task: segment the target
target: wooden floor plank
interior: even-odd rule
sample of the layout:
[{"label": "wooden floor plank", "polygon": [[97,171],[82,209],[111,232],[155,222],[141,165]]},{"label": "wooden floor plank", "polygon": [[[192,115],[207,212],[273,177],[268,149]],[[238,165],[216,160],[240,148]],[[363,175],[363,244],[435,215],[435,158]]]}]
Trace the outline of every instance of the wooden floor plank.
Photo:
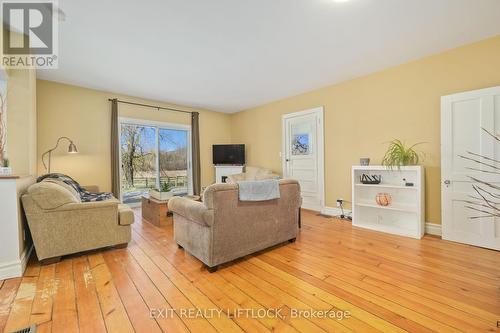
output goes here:
[{"label": "wooden floor plank", "polygon": [[38,278],[38,276],[31,276],[27,277],[23,277],[18,289],[5,326],[4,328],[4,332],[9,332],[28,327],[31,323],[30,321],[32,304],[35,297]]},{"label": "wooden floor plank", "polygon": [[[333,266],[332,269],[324,268],[325,272],[329,273],[329,277],[325,278],[324,281],[347,290],[358,287],[363,290],[367,291],[376,296],[384,298],[387,300],[398,299],[398,304],[410,309],[414,309],[418,313],[437,320],[443,320],[450,326],[456,329],[464,328],[470,333],[474,332],[478,333],[488,328],[486,324],[478,325],[471,325],[467,320],[468,314],[449,307],[445,304],[439,303],[416,294],[400,291],[394,286],[385,286],[381,283],[376,285],[365,282],[365,279],[358,280],[347,278],[341,273],[338,273]],[[294,259],[289,259],[276,253],[267,253],[268,256],[286,264],[296,267],[297,265]],[[307,266],[300,270],[307,271]]]},{"label": "wooden floor plank", "polygon": [[106,328],[108,333],[133,333],[134,330],[117,291],[114,284],[113,278],[110,273],[101,253],[93,253],[88,256],[89,263],[92,274],[94,278],[97,293]]},{"label": "wooden floor plank", "polygon": [[[196,311],[197,309],[195,305],[168,279],[150,258],[143,254],[141,250],[133,250],[134,247],[129,245],[129,252],[132,254],[136,261],[147,274],[152,281],[166,300],[177,313],[182,309],[186,311]],[[216,332],[215,328],[211,325],[209,321],[203,317],[189,318],[191,317],[181,317],[182,320],[191,331],[202,332]]]},{"label": "wooden floor plank", "polygon": [[[301,243],[291,246],[288,250],[280,249],[276,252],[288,251],[293,248],[296,251],[301,251],[300,255],[306,262],[315,262],[318,260],[330,260],[334,261],[335,269],[353,272],[358,272],[368,276],[373,276],[384,281],[393,281],[394,285],[402,286],[409,291],[419,290],[419,292],[431,295],[430,298],[439,298],[445,303],[452,303],[459,308],[492,321],[492,315],[495,311],[488,311],[492,306],[483,302],[484,296],[472,291],[460,289],[444,281],[438,280],[429,275],[425,272],[420,272],[417,274],[411,274],[405,271],[388,271],[380,268],[383,259],[373,262],[366,261],[366,258],[352,253],[352,251],[338,248],[332,245],[330,249],[327,250],[317,245],[307,244]],[[496,303],[495,293],[490,293],[488,297],[490,302]],[[363,266],[356,263],[365,259]],[[493,305],[493,309],[498,309],[498,306]]]},{"label": "wooden floor plank", "polygon": [[0,290],[0,332],[3,332],[10,312],[16,296],[16,294],[22,279],[20,278],[14,278],[3,281],[2,286]]},{"label": "wooden floor plank", "polygon": [[[200,265],[193,261],[185,262],[182,260],[190,257],[182,256],[181,263],[174,258],[182,251],[178,251],[176,247],[169,247],[163,242],[157,240],[162,238],[155,235],[143,236],[150,245],[155,245],[160,249],[159,253],[161,253],[164,258],[168,258],[172,261],[166,263],[172,271],[174,267],[170,265],[175,265],[178,271],[191,281],[199,290],[222,309],[241,309],[244,304],[246,306],[242,309],[251,309],[258,310],[264,308],[247,296],[242,292],[220,277],[216,274],[210,274],[203,269],[200,275],[199,269]],[[296,331],[289,325],[275,318],[256,318],[267,328],[265,331],[271,330],[275,332],[291,332]],[[263,331],[263,327],[257,326],[245,317],[239,317],[234,320],[246,331]]]},{"label": "wooden floor plank", "polygon": [[85,255],[73,259],[73,271],[75,282],[75,289],[78,317],[78,325],[80,333],[105,333],[106,329],[97,294],[95,286],[95,280],[90,267],[87,256]]},{"label": "wooden floor plank", "polygon": [[54,330],[53,329],[52,325],[53,327],[52,321],[47,321],[42,323],[37,326],[36,331],[38,333],[50,333]]},{"label": "wooden floor plank", "polygon": [[145,303],[143,299],[128,275],[118,261],[115,261],[110,252],[104,252],[104,258],[115,285],[135,331],[140,332],[144,332],[159,333],[161,330],[158,324],[150,315],[150,310]]},{"label": "wooden floor plank", "polygon": [[350,312],[355,313],[360,308],[364,309],[378,317],[382,317],[393,325],[408,331],[427,332],[433,332],[418,322],[410,320],[394,312],[390,309],[385,308],[371,302],[357,295],[348,292],[327,283],[308,274],[289,266],[280,263],[268,257],[263,256],[260,258],[252,258],[248,261],[271,274],[277,275],[290,282],[303,287],[320,296],[326,301],[335,302],[340,302],[340,299],[348,305],[340,308],[349,310]]},{"label": "wooden floor plank", "polygon": [[36,287],[36,293],[32,305],[30,322],[38,325],[42,323],[50,321],[52,317],[53,297],[57,289],[57,283],[55,279],[55,264],[44,266],[41,268]]},{"label": "wooden floor plank", "polygon": [[[448,279],[449,283],[454,283],[459,286],[473,288],[477,291],[485,290],[486,292],[497,291],[498,277],[494,276],[488,278],[475,273],[475,270],[468,267],[462,267],[454,265],[449,265],[444,259],[438,262],[433,258],[425,257],[417,253],[408,251],[402,251],[392,247],[382,242],[378,243],[374,240],[370,239],[366,239],[360,240],[350,234],[346,236],[342,233],[335,235],[340,241],[344,241],[349,249],[375,256],[382,260],[384,265],[411,270],[412,272],[419,271],[432,273],[439,277]],[[310,233],[309,242],[319,242],[329,246],[327,238],[322,235],[324,229],[313,226],[311,231],[304,230],[304,233]]]},{"label": "wooden floor plank", "polygon": [[[157,266],[183,294],[198,310],[207,311],[211,309],[217,309],[216,305],[195,287],[181,274],[174,268],[167,264],[167,261],[159,255],[156,254],[148,248],[147,244],[142,240],[136,239],[141,246],[134,246],[130,249],[134,256],[146,256],[145,248],[148,255]],[[242,330],[233,320],[223,313],[221,316],[214,316],[208,317],[208,321],[219,331],[226,332],[241,332]]]},{"label": "wooden floor plank", "polygon": [[[490,304],[494,307],[500,306],[500,301],[491,295],[497,295],[500,300],[500,291],[496,289],[492,289],[491,286],[487,289],[479,286],[472,282],[468,284],[451,278],[446,275],[446,270],[436,274],[427,270],[422,270],[406,265],[406,261],[394,261],[377,254],[377,252],[382,252],[386,249],[381,249],[372,253],[367,252],[363,247],[355,247],[340,238],[339,242],[330,243],[324,239],[318,239],[315,233],[306,239],[300,241],[300,249],[306,250],[310,249],[313,251],[304,251],[312,254],[314,250],[326,256],[341,254],[341,258],[353,262],[363,262],[369,266],[375,266],[379,269],[383,267],[385,272],[390,272],[394,275],[403,275],[403,277],[412,278],[416,277],[420,280],[437,287],[441,289],[452,291],[454,295],[462,295],[467,299],[471,298],[483,303]],[[418,255],[408,261],[420,261]],[[297,248],[298,244],[291,246]]]},{"label": "wooden floor plank", "polygon": [[52,329],[52,332],[57,333],[76,333],[79,331],[78,326],[78,317],[77,312],[75,288],[73,270],[73,259],[69,258],[60,262],[55,265],[55,278],[57,282],[57,291],[54,295],[53,300]]},{"label": "wooden floor plank", "polygon": [[[173,308],[163,296],[161,291],[164,287],[161,279],[156,280],[153,275],[153,281],[133,258],[129,252],[124,251],[114,251],[106,255],[112,255],[115,260],[120,262],[144,300],[151,312],[151,309],[156,320],[163,332],[175,332],[185,333],[190,331],[180,318],[176,312],[172,312]],[[205,330],[210,333],[213,329],[211,325],[203,319],[195,320],[191,320],[185,319],[192,331]],[[154,310],[163,309],[171,315],[167,316],[159,316],[154,314]]]},{"label": "wooden floor plank", "polygon": [[[478,318],[474,314],[475,311],[479,317],[485,317],[485,323],[493,317],[497,317],[493,315],[487,316],[484,311],[478,311],[474,308],[463,302],[458,302],[448,297],[433,293],[414,285],[402,283],[401,278],[396,279],[383,273],[385,272],[377,267],[370,268],[362,268],[360,274],[363,276],[359,279],[366,283],[370,283],[374,286],[384,287],[385,289],[398,294],[401,299],[406,299],[415,300],[430,304],[438,311],[445,310],[453,314],[455,318],[462,319],[468,322],[471,322]],[[347,265],[338,261],[334,257],[324,258],[301,254],[300,258],[307,258],[305,266],[312,265],[319,265],[329,276],[333,275],[351,283],[359,283],[355,279],[349,278],[349,274],[361,268],[351,265]],[[288,249],[281,249],[273,254],[276,259],[280,257],[275,255],[281,255],[288,261],[296,263],[294,259],[297,255],[296,251]],[[485,324],[478,320],[478,327],[483,327]],[[463,298],[463,301],[467,302],[467,298]]]}]

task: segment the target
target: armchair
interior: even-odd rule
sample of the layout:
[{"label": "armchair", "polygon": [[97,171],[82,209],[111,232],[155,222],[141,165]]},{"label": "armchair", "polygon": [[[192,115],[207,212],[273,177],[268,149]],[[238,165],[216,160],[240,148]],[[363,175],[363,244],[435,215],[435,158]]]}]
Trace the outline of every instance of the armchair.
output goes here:
[{"label": "armchair", "polygon": [[120,204],[118,200],[114,199],[96,202],[82,202],[77,192],[70,186],[61,181],[48,179],[29,187],[27,193],[22,196],[22,201],[38,260],[58,259],[60,256],[110,246],[125,245],[131,240],[131,225],[134,221],[134,214],[128,206]]}]

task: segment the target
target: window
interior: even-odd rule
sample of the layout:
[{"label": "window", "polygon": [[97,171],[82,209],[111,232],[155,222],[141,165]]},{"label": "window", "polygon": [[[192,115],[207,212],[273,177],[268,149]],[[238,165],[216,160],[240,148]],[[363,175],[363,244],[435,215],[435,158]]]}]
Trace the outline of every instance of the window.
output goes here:
[{"label": "window", "polygon": [[122,199],[124,203],[135,206],[140,204],[142,196],[146,194],[153,188],[159,188],[165,183],[171,184],[176,195],[184,195],[192,193],[191,177],[190,126],[184,125],[150,122],[121,118],[120,123],[120,146],[121,168],[121,187]]}]

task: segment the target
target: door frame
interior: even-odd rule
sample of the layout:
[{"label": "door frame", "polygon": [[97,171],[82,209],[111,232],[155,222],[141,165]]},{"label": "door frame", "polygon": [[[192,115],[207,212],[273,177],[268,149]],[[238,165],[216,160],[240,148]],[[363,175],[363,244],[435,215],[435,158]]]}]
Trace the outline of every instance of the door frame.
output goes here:
[{"label": "door frame", "polygon": [[282,116],[282,138],[281,158],[283,177],[287,174],[286,165],[287,154],[286,139],[286,120],[299,116],[309,115],[314,114],[318,116],[317,133],[317,138],[318,180],[320,199],[320,212],[325,208],[325,186],[324,181],[325,177],[324,172],[324,113],[324,106],[312,108],[301,111],[284,114]]},{"label": "door frame", "polygon": [[[156,167],[159,172],[159,135],[158,130],[160,129],[187,130],[187,158],[188,190],[188,194],[193,195],[192,168],[192,139],[191,126],[182,124],[165,122],[148,120],[125,117],[118,117],[118,127],[119,161],[120,192],[120,202],[123,202],[122,182],[122,167],[121,144],[121,135],[122,125],[126,125],[126,124],[152,127],[156,128],[156,135],[155,148],[157,152],[156,157]],[[133,207],[142,205],[139,203],[135,205],[130,205]]]},{"label": "door frame", "polygon": [[[449,159],[451,147],[444,145],[454,129],[449,127],[451,114],[450,113],[451,107],[454,102],[483,97],[500,93],[500,86],[492,87],[462,92],[446,95],[441,97],[440,127],[441,135],[440,141],[441,147],[440,151],[441,155],[441,163],[440,170],[441,176],[440,180],[441,206],[442,239],[486,248],[495,249],[494,244],[486,243],[482,240],[478,242],[474,240],[458,238],[454,236],[450,228],[452,223],[451,216],[451,211],[452,207],[448,206],[449,196],[454,193],[445,193],[445,188],[446,182],[450,181],[449,176],[445,171],[449,168],[451,162]],[[445,214],[449,218],[445,219]]]}]

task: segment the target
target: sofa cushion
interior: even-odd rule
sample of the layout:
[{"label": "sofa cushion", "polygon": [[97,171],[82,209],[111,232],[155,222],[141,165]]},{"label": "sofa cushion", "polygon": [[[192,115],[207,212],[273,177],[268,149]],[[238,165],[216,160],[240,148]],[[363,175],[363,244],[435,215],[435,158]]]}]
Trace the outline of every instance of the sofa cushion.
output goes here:
[{"label": "sofa cushion", "polygon": [[79,202],[81,202],[81,198],[79,193],[71,186],[62,181],[63,180],[52,178],[48,178],[46,179],[45,179],[41,182],[47,182],[56,184],[66,189],[72,193]]},{"label": "sofa cushion", "polygon": [[119,204],[118,206],[119,224],[122,225],[130,225],[134,223],[134,214],[132,210],[129,206],[123,204]]},{"label": "sofa cushion", "polygon": [[49,210],[58,208],[64,205],[74,203],[78,203],[81,201],[72,194],[69,190],[57,184],[50,182],[42,182],[31,185],[28,190],[28,194],[32,197],[33,201],[41,208],[45,210]]}]

